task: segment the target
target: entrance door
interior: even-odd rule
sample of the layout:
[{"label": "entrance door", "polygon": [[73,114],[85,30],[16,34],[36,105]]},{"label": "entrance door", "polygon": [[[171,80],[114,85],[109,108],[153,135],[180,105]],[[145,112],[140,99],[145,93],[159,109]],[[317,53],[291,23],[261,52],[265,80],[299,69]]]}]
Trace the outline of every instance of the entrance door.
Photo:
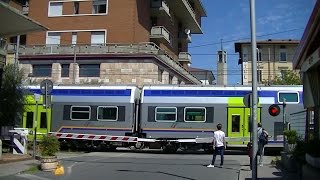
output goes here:
[{"label": "entrance door", "polygon": [[[245,144],[250,141],[250,132],[251,122],[250,124],[251,119],[250,112],[250,108],[240,107],[228,107],[228,125],[227,129],[228,133],[228,144],[232,144],[236,145]],[[258,107],[258,112],[257,121],[260,122],[261,109],[259,108]]]}]

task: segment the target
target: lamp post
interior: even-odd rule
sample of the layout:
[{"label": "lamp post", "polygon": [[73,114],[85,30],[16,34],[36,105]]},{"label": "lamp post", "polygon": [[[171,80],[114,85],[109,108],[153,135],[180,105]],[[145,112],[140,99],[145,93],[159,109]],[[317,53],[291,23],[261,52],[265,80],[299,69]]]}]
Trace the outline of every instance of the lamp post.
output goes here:
[{"label": "lamp post", "polygon": [[255,0],[250,0],[250,15],[251,35],[251,39],[252,69],[252,108],[251,112],[252,118],[252,138],[253,142],[252,161],[252,178],[253,180],[257,180],[257,152],[258,148],[257,139],[257,56],[256,52],[257,48],[256,43],[256,38],[255,9]]}]

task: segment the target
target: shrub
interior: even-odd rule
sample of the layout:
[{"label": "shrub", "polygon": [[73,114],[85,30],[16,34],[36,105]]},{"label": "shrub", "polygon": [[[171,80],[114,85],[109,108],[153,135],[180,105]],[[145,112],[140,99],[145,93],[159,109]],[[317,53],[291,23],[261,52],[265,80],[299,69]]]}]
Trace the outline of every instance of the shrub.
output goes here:
[{"label": "shrub", "polygon": [[298,135],[296,131],[294,130],[286,130],[285,129],[284,134],[287,138],[288,143],[290,144],[294,144],[296,143],[298,139]]},{"label": "shrub", "polygon": [[60,145],[58,139],[54,136],[48,135],[44,135],[42,140],[39,144],[39,146],[40,152],[42,156],[55,156],[58,151],[59,151]]}]

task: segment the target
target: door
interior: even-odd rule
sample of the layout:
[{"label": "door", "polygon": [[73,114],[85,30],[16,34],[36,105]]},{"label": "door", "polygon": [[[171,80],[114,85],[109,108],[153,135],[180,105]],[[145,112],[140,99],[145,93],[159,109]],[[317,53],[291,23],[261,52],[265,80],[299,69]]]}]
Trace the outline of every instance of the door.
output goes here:
[{"label": "door", "polygon": [[23,114],[23,128],[28,128],[29,132],[28,140],[35,138],[33,137],[35,128],[36,126],[37,135],[37,139],[41,139],[43,134],[47,134],[49,132],[51,123],[51,109],[46,109],[43,107],[42,100],[42,96],[40,99],[37,104],[34,100],[32,96],[28,97],[27,96],[27,100],[28,104],[25,105],[25,111]]}]

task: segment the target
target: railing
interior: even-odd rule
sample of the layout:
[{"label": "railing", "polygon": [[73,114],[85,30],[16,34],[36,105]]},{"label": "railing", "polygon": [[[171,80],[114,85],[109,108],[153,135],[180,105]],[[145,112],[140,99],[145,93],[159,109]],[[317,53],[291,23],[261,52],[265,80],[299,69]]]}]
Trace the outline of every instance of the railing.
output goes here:
[{"label": "railing", "polygon": [[168,30],[163,26],[153,26],[151,30],[151,38],[157,38],[162,37],[166,39],[169,43],[171,43],[170,34]]},{"label": "railing", "polygon": [[151,8],[161,8],[167,12],[167,14],[170,14],[170,10],[168,5],[167,4],[164,0],[152,0],[151,3]]},{"label": "railing", "polygon": [[191,59],[191,55],[187,52],[180,52],[178,57],[179,61],[189,61],[190,63]]},{"label": "railing", "polygon": [[[24,46],[20,46],[19,51],[20,57],[23,57],[23,55],[43,55],[64,54],[62,55],[71,54],[114,54],[152,54],[156,56],[159,60],[173,68],[175,70],[180,74],[188,79],[192,82],[198,84],[202,83],[195,77],[191,74],[179,63],[175,60],[164,50],[163,50],[155,44],[151,42],[144,42],[146,43],[130,44],[115,44],[111,43],[95,45],[83,44],[75,45],[77,46],[71,45],[38,45]],[[14,50],[15,46],[13,45],[9,45],[7,50]]]}]

